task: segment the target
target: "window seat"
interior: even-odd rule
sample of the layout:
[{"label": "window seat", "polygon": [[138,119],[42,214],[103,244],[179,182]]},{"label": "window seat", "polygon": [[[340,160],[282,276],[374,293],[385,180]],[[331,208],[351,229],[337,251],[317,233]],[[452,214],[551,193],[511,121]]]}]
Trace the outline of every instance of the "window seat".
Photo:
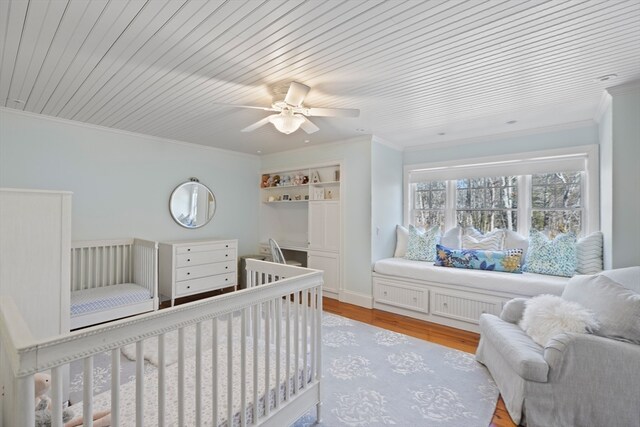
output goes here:
[{"label": "window seat", "polygon": [[512,298],[521,297],[529,297],[541,294],[561,294],[569,278],[529,273],[518,274],[442,267],[434,266],[432,262],[413,261],[402,258],[387,258],[375,262],[373,277],[373,295],[375,308],[475,332],[479,331],[478,322],[481,314],[488,313],[499,315],[504,304]]}]

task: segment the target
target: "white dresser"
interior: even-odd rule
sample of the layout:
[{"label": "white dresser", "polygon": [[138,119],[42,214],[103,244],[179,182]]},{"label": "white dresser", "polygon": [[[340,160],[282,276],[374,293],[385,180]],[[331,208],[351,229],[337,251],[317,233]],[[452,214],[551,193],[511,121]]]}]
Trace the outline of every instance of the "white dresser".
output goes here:
[{"label": "white dresser", "polygon": [[159,246],[159,283],[160,293],[164,299],[169,298],[173,307],[176,298],[234,286],[234,291],[237,284],[237,240],[189,240],[185,241],[161,242]]}]

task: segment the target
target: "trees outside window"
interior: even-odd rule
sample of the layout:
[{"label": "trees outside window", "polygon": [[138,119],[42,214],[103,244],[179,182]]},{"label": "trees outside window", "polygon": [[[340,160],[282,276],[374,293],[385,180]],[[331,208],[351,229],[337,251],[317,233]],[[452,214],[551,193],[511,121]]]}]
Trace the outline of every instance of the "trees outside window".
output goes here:
[{"label": "trees outside window", "polygon": [[446,181],[432,181],[426,182],[416,183],[414,187],[413,209],[413,213],[412,217],[414,225],[422,227],[429,228],[436,225],[444,228],[445,221],[444,216],[445,212],[446,190]]},{"label": "trees outside window", "polygon": [[456,180],[456,217],[457,223],[466,226],[471,226],[484,233],[499,228],[517,230],[517,203],[518,199],[517,176],[503,176],[501,177],[487,177]]},{"label": "trees outside window", "polygon": [[552,238],[560,233],[573,232],[577,234],[582,230],[582,182],[580,172],[559,172],[555,173],[539,174],[532,175],[532,186],[531,203],[532,209],[531,228],[537,230],[545,232]]}]

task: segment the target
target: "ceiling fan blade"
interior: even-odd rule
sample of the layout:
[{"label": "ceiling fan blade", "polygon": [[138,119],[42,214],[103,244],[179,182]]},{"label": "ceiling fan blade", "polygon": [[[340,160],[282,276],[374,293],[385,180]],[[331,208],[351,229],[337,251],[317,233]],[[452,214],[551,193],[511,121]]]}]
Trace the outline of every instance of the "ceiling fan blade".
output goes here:
[{"label": "ceiling fan blade", "polygon": [[245,105],[230,104],[222,103],[211,103],[211,105],[239,108],[256,109],[266,111],[279,111],[281,110],[277,109],[270,107],[251,106]]},{"label": "ceiling fan blade", "polygon": [[270,117],[274,116],[275,115],[270,115],[247,127],[241,130],[241,132],[251,132],[266,124],[270,123]]},{"label": "ceiling fan blade", "polygon": [[301,106],[304,100],[310,89],[311,88],[301,83],[295,82],[291,82],[290,86],[286,95],[284,102],[292,106],[297,107]]},{"label": "ceiling fan blade", "polygon": [[298,115],[298,116],[303,118],[304,120],[300,126],[307,134],[310,134],[318,131],[319,129],[315,124],[302,115]]},{"label": "ceiling fan blade", "polygon": [[349,109],[327,108],[306,108],[302,113],[308,116],[325,117],[358,117],[361,111],[357,109]]}]

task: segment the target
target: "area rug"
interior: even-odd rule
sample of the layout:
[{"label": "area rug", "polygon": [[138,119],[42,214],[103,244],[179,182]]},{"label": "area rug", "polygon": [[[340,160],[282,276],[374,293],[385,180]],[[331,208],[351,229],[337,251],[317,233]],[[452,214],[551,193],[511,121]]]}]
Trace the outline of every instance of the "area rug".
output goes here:
[{"label": "area rug", "polygon": [[[371,426],[394,425],[406,427],[413,426],[488,426],[494,412],[499,392],[486,368],[475,360],[473,355],[345,318],[325,313],[323,319],[323,352],[324,402],[322,408],[322,426]],[[315,409],[294,423],[294,427],[304,427],[314,425],[316,418]]]},{"label": "area rug", "polygon": [[[475,360],[473,355],[334,315],[323,313],[323,386],[322,427],[347,426],[380,426],[384,425],[411,426],[489,426],[496,405],[498,391],[487,370]],[[109,357],[95,357],[94,378],[95,407],[107,404],[110,375]],[[123,356],[121,378],[124,389],[133,388],[134,363]],[[72,365],[72,404],[81,399],[81,367]],[[315,408],[294,423],[294,427],[317,426]],[[145,361],[145,377],[155,377],[157,371],[153,365]],[[187,362],[187,372],[192,370],[190,358]],[[75,405],[74,410],[81,412],[79,405]]]}]

